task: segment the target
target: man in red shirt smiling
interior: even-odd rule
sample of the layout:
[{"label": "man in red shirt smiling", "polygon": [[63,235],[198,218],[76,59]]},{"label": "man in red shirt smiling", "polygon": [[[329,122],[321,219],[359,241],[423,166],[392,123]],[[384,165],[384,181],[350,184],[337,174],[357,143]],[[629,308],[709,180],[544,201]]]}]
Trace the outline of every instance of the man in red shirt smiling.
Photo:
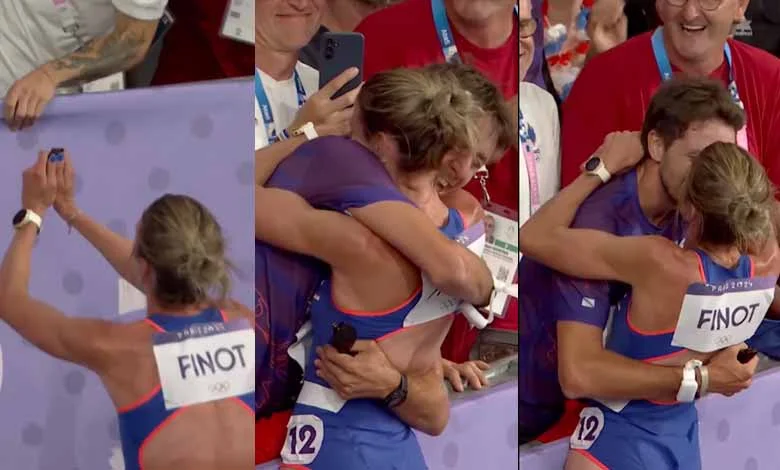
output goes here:
[{"label": "man in red shirt smiling", "polygon": [[[460,60],[480,71],[500,89],[508,102],[517,97],[520,78],[518,73],[519,49],[519,23],[514,12],[516,0],[406,0],[369,15],[355,30],[365,36],[364,77],[368,78],[381,71],[399,67],[413,67],[445,61],[444,40],[452,42]],[[519,201],[519,158],[517,148],[511,148],[497,164],[488,167],[489,175],[487,186],[492,202],[517,212]],[[471,329],[463,317],[458,316],[442,349],[443,356],[451,361],[462,362],[468,360],[468,353],[475,341],[478,330]],[[517,304],[515,299],[511,299],[506,316],[494,322],[494,327],[517,330]],[[465,188],[479,199],[483,196],[480,184],[475,179]],[[434,15],[438,11],[441,24],[437,27]],[[443,28],[446,39],[440,37]]]},{"label": "man in red shirt smiling", "polygon": [[708,76],[722,81],[743,104],[747,115],[747,124],[740,143],[761,161],[775,185],[780,183],[780,133],[772,130],[780,126],[780,60],[761,50],[729,38],[733,25],[743,18],[749,0],[656,0],[656,8],[665,27],[636,37],[616,48],[592,59],[579,76],[563,108],[562,147],[562,186],[570,183],[580,172],[579,167],[596,149],[607,134],[613,131],[639,129],[651,96],[662,81],[673,75]]}]

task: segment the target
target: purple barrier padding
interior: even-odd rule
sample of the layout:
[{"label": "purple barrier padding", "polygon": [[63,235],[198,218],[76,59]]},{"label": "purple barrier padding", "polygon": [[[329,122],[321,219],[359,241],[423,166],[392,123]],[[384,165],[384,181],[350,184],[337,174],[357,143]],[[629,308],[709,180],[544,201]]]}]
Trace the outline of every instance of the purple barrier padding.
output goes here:
[{"label": "purple barrier padding", "polygon": [[[237,276],[233,296],[250,307],[253,302],[253,235],[251,194],[253,178],[252,86],[248,80],[62,97],[52,103],[43,119],[30,130],[13,134],[0,122],[0,250],[5,251],[12,233],[11,216],[20,209],[21,170],[32,164],[39,149],[62,146],[70,150],[78,175],[77,198],[82,210],[126,237],[133,237],[143,208],[165,192],[186,193],[203,202],[217,217],[229,239],[230,255],[244,276]],[[23,341],[11,328],[0,322],[0,468],[18,470],[109,470],[111,454],[119,448],[116,413],[96,375],[84,369],[49,357]],[[119,320],[141,317],[143,312],[118,316],[118,277],[108,263],[77,233],[68,235],[65,226],[52,210],[45,218],[40,239],[33,253],[31,294],[54,305],[68,315]]]},{"label": "purple barrier padding", "polygon": [[[426,462],[431,470],[511,470],[517,468],[519,443],[517,410],[518,396],[517,381],[512,381],[473,395],[453,401],[449,422],[443,434],[433,437],[417,432],[418,437]],[[277,470],[280,462],[272,462],[264,465],[257,466],[255,470]]]},{"label": "purple barrier padding", "polygon": [[[769,370],[756,376],[752,386],[744,392],[729,398],[718,395],[711,395],[697,402],[699,414],[699,435],[703,470],[765,470],[776,469],[780,460],[780,448],[777,444],[780,440],[780,397],[777,392],[780,388],[780,370]],[[520,458],[520,469],[525,470],[561,470],[568,447],[568,438],[522,452]]]}]

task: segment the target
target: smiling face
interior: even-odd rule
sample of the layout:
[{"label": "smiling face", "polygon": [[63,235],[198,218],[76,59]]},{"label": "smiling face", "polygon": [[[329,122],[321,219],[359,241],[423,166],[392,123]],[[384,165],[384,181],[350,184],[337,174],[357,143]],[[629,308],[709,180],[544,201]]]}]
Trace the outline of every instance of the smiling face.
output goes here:
[{"label": "smiling face", "polygon": [[734,24],[742,21],[749,0],[656,0],[656,6],[659,16],[663,23],[671,46],[680,58],[693,64],[705,61],[716,55],[720,55],[727,39],[730,35]]},{"label": "smiling face", "polygon": [[325,0],[255,0],[255,29],[256,41],[275,51],[286,52],[296,52],[308,44],[318,29],[323,15]]}]

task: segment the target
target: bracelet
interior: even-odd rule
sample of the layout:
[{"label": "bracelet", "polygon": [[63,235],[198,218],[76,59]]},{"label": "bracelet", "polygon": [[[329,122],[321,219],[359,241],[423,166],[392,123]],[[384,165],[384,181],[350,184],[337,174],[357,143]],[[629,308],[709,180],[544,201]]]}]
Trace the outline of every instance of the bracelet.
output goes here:
[{"label": "bracelet", "polygon": [[68,234],[72,233],[73,223],[77,217],[81,215],[81,211],[77,208],[74,213],[69,217],[65,220],[66,223],[68,227]]},{"label": "bracelet", "polygon": [[709,381],[708,366],[704,365],[700,367],[701,381],[701,385],[699,391],[701,397],[708,393]]}]

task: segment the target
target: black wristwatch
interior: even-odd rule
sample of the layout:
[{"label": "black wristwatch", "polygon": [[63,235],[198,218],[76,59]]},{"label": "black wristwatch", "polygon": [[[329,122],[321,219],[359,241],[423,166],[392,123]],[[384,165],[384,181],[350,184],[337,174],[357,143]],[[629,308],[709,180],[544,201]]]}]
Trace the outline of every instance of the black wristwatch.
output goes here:
[{"label": "black wristwatch", "polygon": [[408,394],[408,383],[407,378],[403,373],[399,384],[383,401],[386,406],[390,408],[395,408],[399,406],[405,402],[407,398]]}]

